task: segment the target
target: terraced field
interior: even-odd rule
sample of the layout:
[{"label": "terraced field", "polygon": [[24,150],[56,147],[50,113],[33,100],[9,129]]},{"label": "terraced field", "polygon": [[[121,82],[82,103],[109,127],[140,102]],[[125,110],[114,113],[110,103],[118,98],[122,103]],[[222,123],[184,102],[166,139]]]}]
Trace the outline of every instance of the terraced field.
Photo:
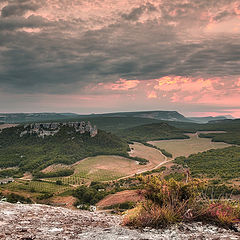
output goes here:
[{"label": "terraced field", "polygon": [[202,152],[212,149],[224,148],[227,147],[231,146],[231,145],[221,142],[212,142],[211,139],[205,138],[200,138],[199,139],[198,134],[186,134],[189,135],[190,139],[184,139],[170,140],[150,141],[148,143],[164,149],[172,154],[174,159],[175,158],[181,156],[188,156],[195,153]]}]

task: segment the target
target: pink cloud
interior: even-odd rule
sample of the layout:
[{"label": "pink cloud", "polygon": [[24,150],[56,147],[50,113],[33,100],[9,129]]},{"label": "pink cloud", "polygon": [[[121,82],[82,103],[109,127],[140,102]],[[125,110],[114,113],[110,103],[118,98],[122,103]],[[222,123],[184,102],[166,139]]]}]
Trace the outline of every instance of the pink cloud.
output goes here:
[{"label": "pink cloud", "polygon": [[153,98],[157,98],[157,94],[156,91],[152,91],[148,93],[147,98],[152,99]]},{"label": "pink cloud", "polygon": [[102,84],[101,82],[100,86],[102,86],[106,89],[112,90],[115,91],[126,91],[137,87],[140,82],[139,80],[127,80],[119,78],[121,79],[115,82],[117,83],[112,83]]}]

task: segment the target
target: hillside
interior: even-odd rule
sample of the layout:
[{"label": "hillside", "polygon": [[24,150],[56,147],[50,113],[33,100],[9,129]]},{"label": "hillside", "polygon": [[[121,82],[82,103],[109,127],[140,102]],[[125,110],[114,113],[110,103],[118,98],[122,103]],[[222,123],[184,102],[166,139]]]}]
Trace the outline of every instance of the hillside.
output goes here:
[{"label": "hillside", "polygon": [[69,119],[73,118],[77,116],[77,114],[71,113],[0,113],[0,122],[9,123],[23,123],[28,122],[51,121],[58,120]]},{"label": "hillside", "polygon": [[200,134],[200,137],[205,137],[212,138],[213,141],[219,142],[223,142],[231,144],[235,144],[240,145],[240,119],[226,119],[224,120],[217,120],[211,121],[205,124],[192,123],[182,122],[168,122],[168,124],[175,127],[183,130],[184,131],[194,132],[199,131],[226,131],[226,133],[210,133]]},{"label": "hillside", "polygon": [[240,147],[233,146],[221,149],[213,149],[197,154],[193,154],[188,157],[180,157],[176,158],[175,163],[181,164],[190,168],[193,177],[205,177],[209,178],[220,179],[224,182],[230,179],[239,179],[240,166],[239,162],[240,156]]},{"label": "hillside", "polygon": [[51,135],[42,137],[42,131],[48,132],[42,129],[38,134],[29,130],[30,133],[26,133],[24,126],[3,129],[0,135],[0,168],[18,167],[13,169],[0,171],[1,175],[5,171],[5,175],[21,174],[26,171],[29,171],[35,173],[52,164],[56,164],[60,163],[65,164],[72,164],[84,158],[99,155],[120,155],[127,156],[128,145],[125,141],[116,136],[101,130],[92,138],[89,131],[84,133],[76,132],[73,127],[63,126],[52,136]]},{"label": "hillside", "polygon": [[185,139],[189,138],[188,136],[184,135],[184,131],[172,126],[165,122],[161,122],[159,123],[155,123],[144,125],[139,126],[131,128],[123,129],[125,130],[118,131],[117,135],[132,141],[145,141],[171,139]]},{"label": "hillside", "polygon": [[90,116],[95,117],[126,117],[143,118],[147,118],[159,120],[178,121],[183,121],[190,122],[192,121],[185,117],[181,114],[176,111],[141,111],[137,112],[119,112],[113,113],[97,114],[93,114]]},{"label": "hillside", "polygon": [[229,119],[227,118],[231,116],[226,117],[228,116],[217,116],[215,117],[209,116],[207,117],[188,117],[189,119],[197,123],[208,123],[209,121],[222,120]]},{"label": "hillside", "polygon": [[102,117],[104,116],[98,116],[100,117],[95,117],[77,118],[73,120],[80,121],[91,121],[92,124],[97,125],[100,129],[114,133],[118,132],[120,130],[128,128],[142,125],[146,124],[157,123],[162,122],[159,120],[147,118],[131,117],[112,117],[108,116]]}]

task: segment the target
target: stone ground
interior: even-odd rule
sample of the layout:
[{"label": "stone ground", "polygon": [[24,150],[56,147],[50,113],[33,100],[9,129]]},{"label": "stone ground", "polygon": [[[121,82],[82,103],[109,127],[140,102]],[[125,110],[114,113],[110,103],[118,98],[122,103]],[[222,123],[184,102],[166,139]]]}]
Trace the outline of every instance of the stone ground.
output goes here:
[{"label": "stone ground", "polygon": [[99,240],[146,240],[150,239],[165,240],[189,240],[195,239],[206,240],[210,239],[219,240],[236,240],[240,239],[239,233],[209,225],[204,225],[200,223],[183,224],[162,230],[158,230],[146,228],[141,231],[137,230],[134,230],[121,226],[121,216],[109,215],[102,213],[94,213],[86,211],[74,210],[67,209],[35,204],[33,205],[13,204],[0,202],[0,239],[3,240],[60,240],[86,240],[94,239]]}]

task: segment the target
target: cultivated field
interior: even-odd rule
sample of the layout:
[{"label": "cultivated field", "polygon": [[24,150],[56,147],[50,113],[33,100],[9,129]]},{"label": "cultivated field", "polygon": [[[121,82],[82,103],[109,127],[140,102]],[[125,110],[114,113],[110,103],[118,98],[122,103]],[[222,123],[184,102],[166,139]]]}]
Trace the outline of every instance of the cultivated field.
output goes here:
[{"label": "cultivated field", "polygon": [[57,185],[53,183],[49,183],[38,181],[30,181],[18,180],[16,181],[5,185],[1,185],[0,188],[9,190],[13,192],[28,192],[34,195],[34,193],[59,193],[67,190],[71,188],[68,186],[61,185]]},{"label": "cultivated field", "polygon": [[96,204],[99,207],[104,207],[109,206],[126,202],[136,202],[140,201],[144,199],[143,195],[139,194],[138,190],[126,190],[124,191],[118,192],[114,194],[109,195],[100,201]]},{"label": "cultivated field", "polygon": [[75,165],[75,171],[74,175],[82,178],[86,178],[90,180],[97,181],[101,181],[114,180],[123,177],[127,175],[134,174],[140,170],[144,168],[144,166],[140,165],[136,161],[126,158],[119,156],[109,156],[105,155],[107,156],[98,156],[84,159],[76,164]]},{"label": "cultivated field", "polygon": [[128,154],[132,157],[138,157],[146,159],[149,161],[148,165],[149,169],[150,167],[154,167],[156,166],[165,160],[166,160],[164,155],[158,150],[151,147],[149,147],[137,142],[134,142],[134,144],[130,144],[131,152]]},{"label": "cultivated field", "polygon": [[221,142],[212,142],[211,139],[207,138],[200,138],[199,139],[198,134],[186,134],[190,136],[190,139],[169,140],[151,141],[147,143],[149,143],[158,147],[164,149],[172,154],[174,159],[175,158],[181,156],[188,156],[195,153],[202,152],[212,149],[224,148],[230,146],[232,146],[231,145]]},{"label": "cultivated field", "polygon": [[[65,184],[79,185],[88,180],[95,181],[104,181],[115,180],[124,177],[136,174],[153,169],[154,168],[166,160],[162,153],[158,150],[150,147],[145,146],[139,143],[135,143],[130,145],[131,151],[129,156],[135,157],[146,158],[150,162],[145,165],[139,165],[139,162],[134,160],[119,156],[110,155],[106,155],[86,158],[72,165],[75,170],[74,175],[67,177],[55,178],[50,180],[61,180]],[[55,166],[46,168],[43,172],[49,172],[49,170],[53,171],[57,167]]]}]

